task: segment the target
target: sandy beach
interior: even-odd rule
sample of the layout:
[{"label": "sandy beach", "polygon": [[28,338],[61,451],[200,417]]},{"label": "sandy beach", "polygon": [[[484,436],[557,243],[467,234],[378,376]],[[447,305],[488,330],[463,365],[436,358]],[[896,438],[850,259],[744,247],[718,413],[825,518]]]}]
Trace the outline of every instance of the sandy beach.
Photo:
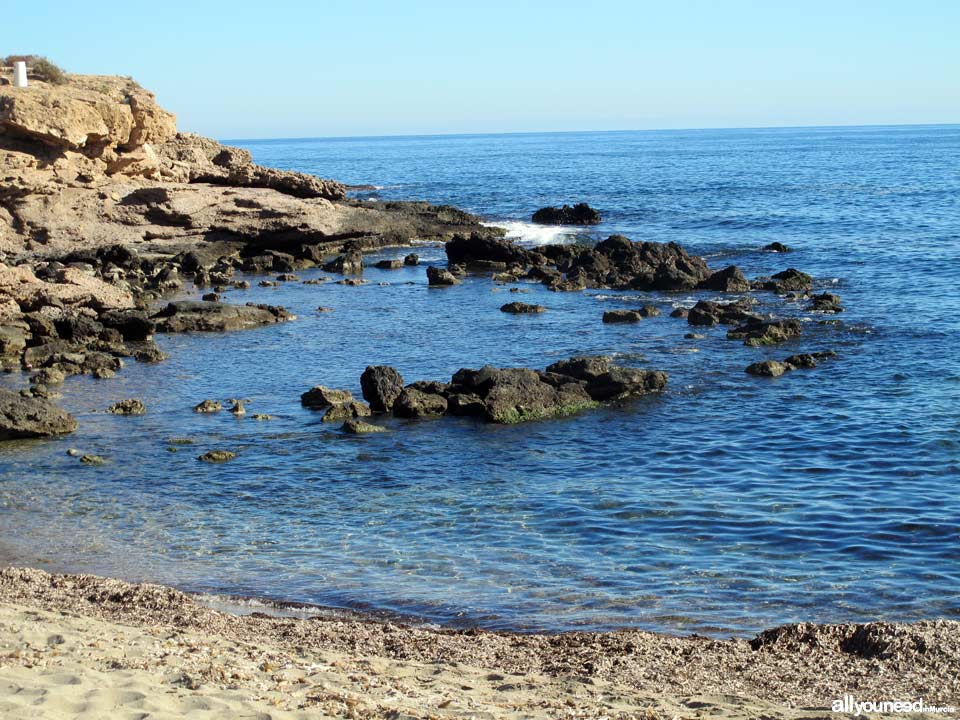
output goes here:
[{"label": "sandy beach", "polygon": [[790,626],[761,634],[755,641],[666,636],[638,631],[528,635],[428,629],[365,620],[295,619],[258,614],[242,616],[215,610],[174,589],[82,575],[53,575],[40,570],[8,568],[0,572],[0,713],[5,718],[384,718],[819,718],[852,716],[830,711],[831,702],[849,694],[860,700],[917,700],[944,705],[960,699],[960,622],[940,621],[901,625]]}]

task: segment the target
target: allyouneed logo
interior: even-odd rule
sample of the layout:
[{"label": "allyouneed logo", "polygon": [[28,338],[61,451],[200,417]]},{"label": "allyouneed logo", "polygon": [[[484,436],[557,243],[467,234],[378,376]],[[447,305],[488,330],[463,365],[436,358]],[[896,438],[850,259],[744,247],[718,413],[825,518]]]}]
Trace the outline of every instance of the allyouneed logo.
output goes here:
[{"label": "allyouneed logo", "polygon": [[940,706],[927,704],[922,698],[914,701],[857,701],[852,695],[848,694],[832,702],[832,711],[851,714],[858,716],[867,713],[925,713],[952,714],[956,713],[956,707],[949,705]]}]

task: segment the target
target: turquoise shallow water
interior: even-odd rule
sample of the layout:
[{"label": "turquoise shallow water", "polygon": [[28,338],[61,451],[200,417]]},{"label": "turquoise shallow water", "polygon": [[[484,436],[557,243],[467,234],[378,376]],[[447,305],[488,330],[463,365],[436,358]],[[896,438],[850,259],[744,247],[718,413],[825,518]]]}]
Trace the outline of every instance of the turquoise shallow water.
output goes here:
[{"label": "turquoise shallow water", "polygon": [[[744,634],[782,622],[960,616],[960,289],[960,126],[608,133],[241,142],[259,162],[381,187],[363,195],[450,202],[508,226],[527,243],[549,236],[520,222],[541,205],[584,200],[601,209],[606,221],[589,235],[679,242],[717,267],[736,262],[751,276],[798,266],[844,299],[843,326],[824,326],[800,307],[763,294],[764,309],[805,318],[803,339],[777,349],[750,349],[709,328],[704,340],[686,340],[687,324],[666,314],[703,296],[605,292],[554,294],[533,283],[520,297],[477,277],[447,290],[427,289],[423,268],[368,272],[366,287],[286,285],[233,293],[230,300],[284,303],[300,316],[295,323],[234,334],[159,338],[172,359],[156,367],[131,364],[114,380],[69,379],[61,402],[82,422],[77,434],[62,440],[0,445],[0,553],[44,566],[171,583],[180,587],[409,614],[441,623],[515,629],[607,628],[626,625],[662,630]],[[345,437],[299,406],[299,393],[318,383],[359,390],[359,376],[366,364],[393,364],[409,379],[445,379],[459,367],[489,364],[538,366],[577,353],[614,353],[621,362],[670,371],[669,392],[629,405],[521,427],[491,427],[465,419],[387,422],[390,434]],[[754,360],[830,348],[841,353],[835,361],[773,380],[748,377],[742,369]],[[189,408],[204,397],[250,397],[250,410],[277,416],[270,422],[193,414]],[[604,326],[601,313],[652,301],[666,312],[635,326]],[[114,417],[97,411],[126,396],[142,397],[150,409],[143,418]],[[529,317],[498,313],[498,306],[514,298],[544,304],[549,312]],[[239,449],[238,459],[221,467],[195,462],[197,453],[219,447]],[[67,447],[107,455],[111,464],[97,468],[78,466]],[[169,454],[166,437],[191,436],[197,445]],[[757,252],[774,239],[796,248],[790,256]],[[442,247],[426,247],[424,260],[443,261]]]}]

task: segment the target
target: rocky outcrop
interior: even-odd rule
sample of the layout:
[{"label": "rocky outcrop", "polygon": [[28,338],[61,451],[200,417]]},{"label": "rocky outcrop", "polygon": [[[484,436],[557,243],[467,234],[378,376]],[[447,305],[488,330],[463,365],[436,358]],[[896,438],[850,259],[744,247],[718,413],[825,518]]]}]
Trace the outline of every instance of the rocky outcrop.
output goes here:
[{"label": "rocky outcrop", "polygon": [[426,270],[428,285],[439,287],[458,285],[461,281],[457,278],[448,270],[434,266],[428,266]]},{"label": "rocky outcrop", "polygon": [[379,412],[385,412],[390,410],[403,389],[404,385],[403,377],[395,368],[388,366],[368,366],[361,376],[360,381],[363,397],[369,403],[372,410]]},{"label": "rocky outcrop", "polygon": [[714,272],[705,280],[701,281],[698,288],[709,290],[724,292],[746,292],[751,290],[751,284],[737,266],[731,265],[719,271]]},{"label": "rocky outcrop", "polygon": [[718,303],[713,301],[703,300],[698,301],[688,312],[686,316],[688,324],[698,326],[711,326],[719,324],[731,325],[757,321],[761,320],[760,316],[752,312],[753,304],[750,300],[744,299],[729,303]]},{"label": "rocky outcrop", "polygon": [[565,205],[561,207],[547,207],[537,210],[532,216],[532,222],[540,224],[557,225],[592,225],[599,224],[602,219],[600,213],[585,203],[579,203],[573,206]]},{"label": "rocky outcrop", "polygon": [[513,242],[502,238],[476,233],[468,235],[457,235],[445,244],[445,250],[450,264],[462,264],[492,268],[504,268],[514,265],[528,265],[531,261],[532,253]]},{"label": "rocky outcrop", "polygon": [[262,188],[270,189],[299,198],[323,198],[329,200],[340,200],[346,198],[346,187],[340,183],[297,172],[285,171],[262,167],[254,164],[248,151],[239,148],[227,147],[207,138],[190,133],[178,133],[159,147],[158,155],[161,162],[161,176],[172,181],[184,183],[207,183],[239,187]]},{"label": "rocky outcrop", "polygon": [[813,278],[809,275],[794,268],[790,268],[772,276],[767,280],[762,283],[763,289],[772,291],[778,294],[784,294],[792,292],[807,292],[812,288],[813,282]]},{"label": "rocky outcrop", "polygon": [[327,410],[322,418],[322,422],[333,422],[359,418],[362,417],[369,417],[372,413],[370,407],[361,401],[354,400],[350,400],[346,402],[333,404]]},{"label": "rocky outcrop", "polygon": [[72,432],[77,429],[78,423],[70,414],[45,400],[34,398],[27,398],[8,390],[0,389],[0,440],[6,440],[49,437]]},{"label": "rocky outcrop", "polygon": [[442,384],[425,382],[412,385],[403,389],[395,401],[392,408],[395,417],[411,418],[437,416],[446,413],[448,406],[448,401],[445,393],[446,389]]},{"label": "rocky outcrop", "polygon": [[801,333],[801,323],[795,319],[781,319],[768,321],[754,320],[734,329],[729,330],[727,334],[728,339],[743,339],[746,346],[759,346],[779,344],[791,339],[799,337]]},{"label": "rocky outcrop", "polygon": [[166,333],[193,332],[223,332],[251,328],[291,320],[295,318],[282,307],[259,304],[235,305],[216,302],[178,301],[170,303],[151,318],[156,323],[156,331]]},{"label": "rocky outcrop", "polygon": [[0,85],[0,254],[18,258],[59,257],[79,247],[90,248],[114,244],[167,253],[209,245],[221,254],[227,244],[233,252],[251,246],[297,251],[305,244],[314,248],[312,262],[341,251],[344,241],[355,239],[365,248],[407,244],[416,239],[449,239],[457,232],[497,236],[503,232],[482,226],[478,218],[453,208],[417,203],[393,203],[347,200],[343,184],[302,173],[276,170],[255,165],[247,151],[192,134],[176,132],[175,117],[157,105],[152,95],[127,78],[70,75],[66,84],[54,86],[38,81],[26,89]]},{"label": "rocky outcrop", "polygon": [[831,350],[818,352],[792,355],[781,361],[770,359],[753,363],[745,369],[746,373],[757,376],[778,377],[788,372],[798,369],[809,369],[816,368],[821,360],[835,357],[837,353]]},{"label": "rocky outcrop", "polygon": [[305,407],[316,409],[324,409],[335,405],[353,401],[352,393],[345,390],[333,389],[319,384],[301,395],[301,404]]},{"label": "rocky outcrop", "polygon": [[533,250],[526,250],[507,240],[497,239],[480,242],[459,238],[447,243],[448,260],[452,263],[462,263],[469,266],[508,270],[510,275],[540,281],[551,290],[568,291],[590,288],[673,291],[687,291],[695,289],[712,276],[711,271],[701,258],[690,255],[676,243],[634,242],[623,236],[615,235],[591,247],[579,245],[546,245]]},{"label": "rocky outcrop", "polygon": [[409,418],[433,417],[446,414],[478,417],[494,423],[513,424],[526,421],[566,416],[605,402],[637,397],[662,390],[668,381],[666,373],[612,365],[609,356],[584,356],[554,363],[544,371],[521,368],[498,368],[486,366],[478,370],[462,369],[454,374],[450,382],[422,381],[406,385],[393,403],[392,412],[396,417]]},{"label": "rocky outcrop", "polygon": [[146,405],[140,400],[135,398],[131,398],[116,402],[109,406],[106,411],[111,414],[122,415],[142,415],[146,413]]},{"label": "rocky outcrop", "polygon": [[809,311],[828,314],[835,314],[845,311],[841,304],[841,300],[840,296],[827,292],[810,297],[810,303],[807,308]]}]

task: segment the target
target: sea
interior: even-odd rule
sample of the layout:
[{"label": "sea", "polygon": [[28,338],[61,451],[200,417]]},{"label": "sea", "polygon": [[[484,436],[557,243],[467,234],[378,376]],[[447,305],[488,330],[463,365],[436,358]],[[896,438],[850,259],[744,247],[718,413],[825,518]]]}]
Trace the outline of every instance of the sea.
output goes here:
[{"label": "sea", "polygon": [[[633,627],[671,633],[746,636],[780,624],[960,617],[960,125],[563,133],[231,141],[264,165],[313,173],[360,186],[356,199],[427,201],[471,210],[521,243],[593,242],[619,232],[635,240],[676,242],[717,269],[735,263],[751,278],[795,267],[816,277],[816,291],[839,294],[846,312],[827,317],[807,311],[805,303],[757,292],[761,311],[803,320],[803,336],[780,347],[754,348],[726,338],[724,327],[693,328],[668,313],[715,293],[551,292],[536,283],[495,284],[489,276],[470,276],[455,288],[428,288],[424,265],[445,263],[442,245],[418,246],[422,266],[365,271],[366,286],[285,284],[226,293],[226,301],[284,304],[299,317],[292,323],[227,334],[158,336],[170,359],[156,366],[129,362],[115,379],[69,378],[58,401],[79,419],[80,430],[59,440],[0,443],[0,556],[14,564],[156,582],[211,595],[356,610],[439,626],[549,632]],[[389,432],[351,437],[299,404],[300,393],[318,384],[360,392],[359,376],[368,364],[394,365],[407,380],[447,379],[462,366],[541,367],[576,354],[607,354],[622,364],[669,372],[666,393],[561,419],[498,427],[464,417],[423,420],[375,419]],[[542,206],[585,201],[602,212],[602,224],[588,228],[534,226],[530,215]],[[816,368],[763,379],[743,372],[754,361],[822,350],[838,352]],[[248,398],[248,411],[274,416],[267,421],[191,412],[204,399]],[[634,325],[604,325],[603,311],[655,304],[664,313]],[[125,397],[141,397],[149,411],[140,418],[105,414],[106,406]],[[546,306],[541,315],[513,316],[498,308],[517,299]],[[217,466],[196,461],[211,449],[234,449],[237,459]],[[82,466],[69,448],[107,457],[104,466]],[[403,257],[410,250],[388,248],[368,260]],[[784,255],[760,250],[775,240],[793,249]],[[3,376],[7,387],[24,386],[26,376]],[[302,280],[328,275],[317,269],[298,272]]]}]

